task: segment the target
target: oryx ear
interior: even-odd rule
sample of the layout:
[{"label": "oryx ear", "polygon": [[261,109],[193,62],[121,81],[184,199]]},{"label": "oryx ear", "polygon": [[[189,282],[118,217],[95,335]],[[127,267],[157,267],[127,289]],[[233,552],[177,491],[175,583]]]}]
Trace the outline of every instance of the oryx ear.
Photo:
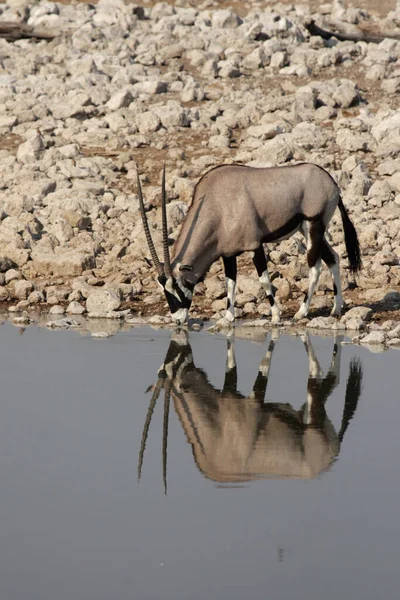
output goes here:
[{"label": "oryx ear", "polygon": [[179,267],[179,271],[182,272],[191,272],[193,271],[193,267],[189,265],[180,265]]}]

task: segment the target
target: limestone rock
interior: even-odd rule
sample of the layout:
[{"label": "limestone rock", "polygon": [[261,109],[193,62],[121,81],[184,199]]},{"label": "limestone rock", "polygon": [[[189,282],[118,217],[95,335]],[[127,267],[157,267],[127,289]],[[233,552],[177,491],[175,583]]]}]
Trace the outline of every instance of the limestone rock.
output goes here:
[{"label": "limestone rock", "polygon": [[86,308],[89,313],[107,313],[111,311],[115,311],[119,309],[121,302],[116,293],[110,290],[101,290],[90,293],[86,301]]}]

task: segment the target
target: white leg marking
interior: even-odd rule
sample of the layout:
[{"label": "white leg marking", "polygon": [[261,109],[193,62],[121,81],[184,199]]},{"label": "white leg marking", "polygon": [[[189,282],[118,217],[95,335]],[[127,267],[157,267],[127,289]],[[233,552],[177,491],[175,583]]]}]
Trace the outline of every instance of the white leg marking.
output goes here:
[{"label": "white leg marking", "polygon": [[234,342],[230,340],[228,340],[227,349],[227,357],[226,370],[230,370],[236,367],[235,348]]},{"label": "white leg marking", "polygon": [[[280,321],[280,312],[279,308],[276,303],[273,292],[271,282],[269,276],[268,270],[266,269],[259,278],[260,283],[265,289],[270,301],[271,306],[272,320],[272,324],[278,324]],[[272,304],[271,301],[271,297],[272,299]]]},{"label": "white leg marking", "polygon": [[309,426],[312,422],[312,409],[313,399],[311,394],[307,392],[307,401],[303,417],[303,423]]},{"label": "white leg marking", "polygon": [[340,316],[342,310],[343,304],[343,300],[341,287],[340,272],[338,260],[336,254],[336,259],[335,264],[329,267],[331,272],[334,285],[334,290],[335,288],[336,293],[334,297],[334,305],[331,314]]},{"label": "white leg marking", "polygon": [[306,298],[301,305],[299,310],[294,317],[295,321],[304,318],[308,313],[313,294],[316,286],[318,282],[321,270],[321,260],[318,260],[315,266],[310,268],[309,286],[308,293]]},{"label": "white leg marking", "polygon": [[323,376],[322,370],[315,352],[310,340],[308,332],[305,332],[301,337],[305,347],[307,354],[308,358],[309,370],[309,377],[316,379],[321,380]]},{"label": "white leg marking", "polygon": [[178,325],[182,325],[186,323],[188,319],[188,309],[184,308],[181,308],[171,315],[174,322]]}]

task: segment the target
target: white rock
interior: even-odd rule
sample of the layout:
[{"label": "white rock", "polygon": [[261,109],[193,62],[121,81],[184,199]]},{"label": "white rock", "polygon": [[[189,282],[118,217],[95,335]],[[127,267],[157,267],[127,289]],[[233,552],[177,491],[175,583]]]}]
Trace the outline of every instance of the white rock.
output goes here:
[{"label": "white rock", "polygon": [[80,315],[86,312],[86,311],[85,307],[80,304],[80,303],[76,301],[72,301],[68,306],[66,309],[66,313],[69,314]]},{"label": "white rock", "polygon": [[337,329],[338,322],[336,318],[332,316],[330,317],[316,317],[311,320],[307,325],[308,328],[329,329]]},{"label": "white rock", "polygon": [[62,319],[49,321],[46,325],[47,328],[51,329],[55,329],[59,328],[63,329],[74,328],[80,327],[80,323],[72,319],[68,318],[64,318]]},{"label": "white rock", "polygon": [[240,24],[240,20],[238,16],[230,9],[224,9],[222,10],[217,10],[213,12],[212,17],[212,28],[236,28]]},{"label": "white rock", "polygon": [[386,336],[384,332],[380,331],[373,331],[361,338],[360,343],[365,344],[384,344],[386,340]]},{"label": "white rock", "polygon": [[63,306],[59,305],[54,305],[50,308],[49,313],[50,314],[60,315],[65,313],[65,309]]},{"label": "white rock", "polygon": [[346,312],[346,314],[342,316],[341,321],[342,323],[346,324],[349,320],[354,319],[361,319],[365,323],[371,320],[373,312],[371,308],[362,306],[358,306],[353,308]]},{"label": "white rock", "polygon": [[97,313],[102,312],[107,313],[111,311],[115,311],[119,309],[121,302],[116,293],[110,290],[104,290],[100,289],[100,290],[90,293],[86,301],[86,308],[89,313]]},{"label": "white rock", "polygon": [[108,110],[113,111],[121,109],[119,108],[124,108],[124,106],[129,106],[133,99],[132,93],[128,90],[122,90],[113,95],[107,103]]}]

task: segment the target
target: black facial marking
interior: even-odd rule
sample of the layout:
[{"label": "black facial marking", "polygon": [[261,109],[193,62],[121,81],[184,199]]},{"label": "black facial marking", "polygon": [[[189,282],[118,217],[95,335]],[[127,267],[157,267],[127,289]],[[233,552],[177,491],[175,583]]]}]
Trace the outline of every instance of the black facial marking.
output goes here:
[{"label": "black facial marking", "polygon": [[[183,308],[190,309],[192,299],[187,297],[178,285],[175,279],[172,278],[172,287],[175,293],[176,294],[171,293],[166,287],[167,280],[166,276],[163,274],[158,277],[158,282],[162,285],[164,292],[171,314],[175,313],[179,310]],[[187,284],[188,289],[191,287]],[[194,287],[193,285],[192,291]]]},{"label": "black facial marking", "polygon": [[275,304],[274,296],[272,295],[268,295],[267,298],[269,302],[271,307],[273,307]]},{"label": "black facial marking", "polygon": [[193,266],[187,265],[182,265],[179,267],[179,271],[184,272],[192,272],[193,270]]}]

